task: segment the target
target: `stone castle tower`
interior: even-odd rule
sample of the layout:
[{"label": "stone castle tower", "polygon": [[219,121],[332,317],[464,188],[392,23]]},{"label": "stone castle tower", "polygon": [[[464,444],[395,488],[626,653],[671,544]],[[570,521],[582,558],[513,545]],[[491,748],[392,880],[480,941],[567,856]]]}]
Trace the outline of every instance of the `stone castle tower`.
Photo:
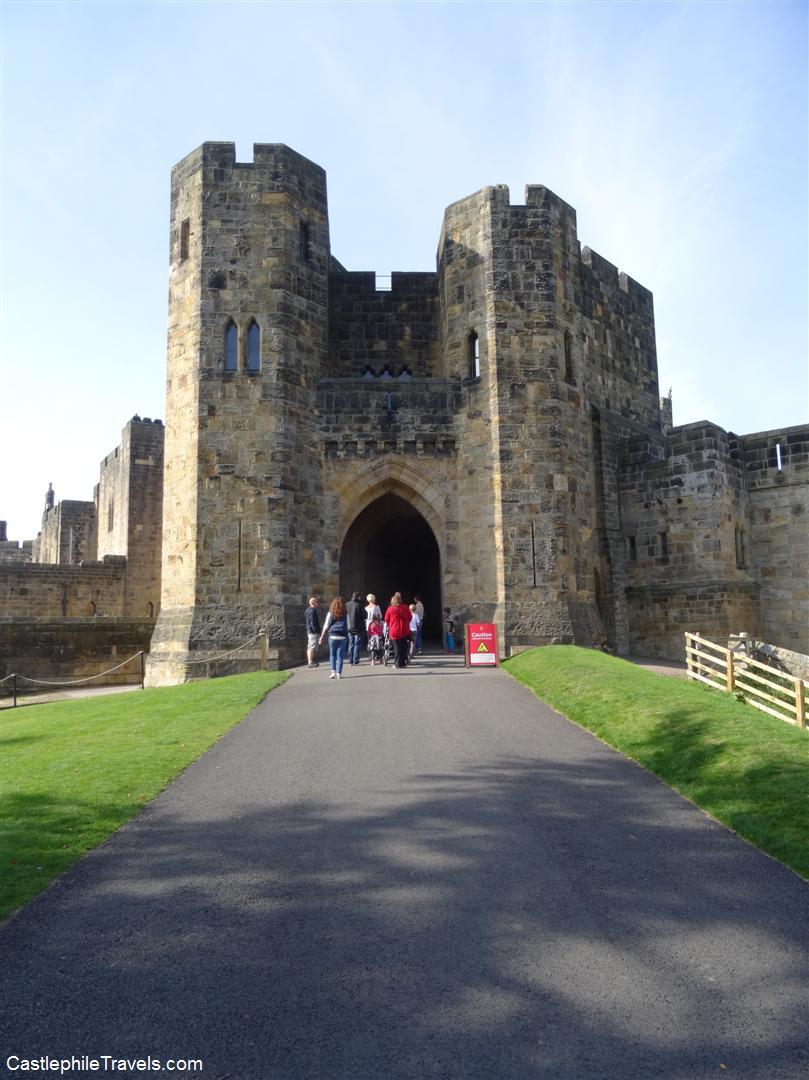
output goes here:
[{"label": "stone castle tower", "polygon": [[[679,509],[638,517],[631,538],[622,524],[622,474],[630,468],[633,498],[654,499],[644,488],[680,491],[667,473],[670,403],[659,399],[652,294],[578,241],[575,210],[543,186],[528,186],[524,204],[512,205],[506,186],[489,187],[448,207],[441,227],[436,273],[393,273],[389,288],[378,288],[375,273],[349,272],[331,255],[325,172],[284,145],[255,145],[253,163],[238,163],[231,143],[206,143],[178,164],[172,173],[171,250],[161,606],[148,667],[153,685],[199,676],[199,663],[243,644],[266,627],[272,664],[298,663],[302,656],[302,614],[308,595],[420,593],[425,601],[427,634],[439,635],[441,606],[450,605],[459,620],[496,621],[503,653],[545,642],[610,643],[621,653],[631,645],[633,601],[664,612],[668,632],[681,633],[671,589],[699,579],[700,551],[691,540],[675,543]],[[751,527],[737,493],[742,481],[728,477],[729,511],[737,516],[737,550],[716,558],[711,581],[726,588],[702,622],[758,618],[755,564],[738,559],[738,530]],[[662,608],[638,573],[638,551],[669,572]],[[681,514],[683,531],[700,518],[697,488]],[[256,667],[257,643],[235,655],[233,669]],[[723,453],[743,468],[743,439]],[[697,450],[717,469],[701,428]],[[692,455],[687,466],[695,476],[702,466]]]}]

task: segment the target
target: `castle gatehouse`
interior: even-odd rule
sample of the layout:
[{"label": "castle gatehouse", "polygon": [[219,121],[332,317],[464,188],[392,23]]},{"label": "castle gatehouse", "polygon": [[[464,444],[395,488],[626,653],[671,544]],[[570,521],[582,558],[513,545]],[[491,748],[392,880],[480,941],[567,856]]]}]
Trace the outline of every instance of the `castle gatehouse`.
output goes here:
[{"label": "castle gatehouse", "polygon": [[[189,677],[188,661],[234,648],[259,627],[268,629],[272,661],[282,665],[301,661],[301,612],[308,596],[372,590],[385,600],[394,588],[424,596],[428,631],[437,634],[439,608],[448,603],[459,618],[496,622],[505,653],[545,642],[608,643],[617,651],[679,655],[681,630],[696,625],[703,631],[766,630],[767,589],[793,585],[806,561],[807,430],[800,429],[739,438],[707,423],[672,429],[670,402],[659,398],[652,294],[578,240],[575,210],[544,186],[529,186],[518,205],[504,185],[486,188],[448,207],[441,226],[435,272],[392,274],[389,282],[345,269],[331,252],[325,171],[284,145],[255,145],[252,163],[238,163],[231,143],[207,143],[179,163],[172,175],[170,301],[161,609],[152,644],[148,678],[155,683]],[[773,551],[761,513],[781,515],[797,548],[769,560],[777,569],[766,578],[761,565]],[[778,638],[806,636],[806,588],[802,600],[780,604]],[[776,445],[788,499],[771,461]]]},{"label": "castle gatehouse", "polygon": [[[39,539],[23,548],[0,538],[0,623],[87,621],[136,620],[140,637],[153,629],[146,680],[155,685],[255,667],[265,656],[257,634],[265,631],[270,665],[287,666],[304,660],[303,613],[308,597],[374,591],[384,604],[395,589],[425,599],[427,636],[438,637],[440,607],[450,605],[458,621],[495,622],[504,654],[549,642],[607,645],[618,653],[680,658],[686,629],[718,638],[742,631],[800,652],[809,653],[809,426],[739,436],[707,421],[674,427],[670,399],[659,396],[652,293],[578,240],[575,210],[544,186],[529,186],[518,204],[503,185],[485,188],[449,206],[440,227],[435,271],[378,275],[345,269],[331,252],[325,171],[283,144],[256,144],[252,163],[236,162],[234,143],[205,143],[172,170],[166,427],[134,417],[124,430],[121,447],[105,458],[93,502],[54,505],[50,493]],[[236,649],[224,665],[209,669],[205,661]]]}]

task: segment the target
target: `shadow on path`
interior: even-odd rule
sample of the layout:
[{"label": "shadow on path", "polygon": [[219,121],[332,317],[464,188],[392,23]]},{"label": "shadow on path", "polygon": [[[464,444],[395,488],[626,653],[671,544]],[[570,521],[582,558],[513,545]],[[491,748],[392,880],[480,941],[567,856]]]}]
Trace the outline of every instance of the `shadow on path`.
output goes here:
[{"label": "shadow on path", "polygon": [[600,747],[577,766],[518,756],[407,777],[368,795],[368,809],[312,798],[190,824],[175,813],[151,809],[69,873],[4,932],[3,1053],[103,1053],[203,1057],[206,1077],[252,1080],[383,1080],[387,1078],[690,1078],[722,1075],[794,1080],[809,1074],[807,1034],[809,891],[799,880],[700,815],[697,828],[683,822],[695,812],[684,803],[661,825],[650,820],[647,788],[655,781]]}]

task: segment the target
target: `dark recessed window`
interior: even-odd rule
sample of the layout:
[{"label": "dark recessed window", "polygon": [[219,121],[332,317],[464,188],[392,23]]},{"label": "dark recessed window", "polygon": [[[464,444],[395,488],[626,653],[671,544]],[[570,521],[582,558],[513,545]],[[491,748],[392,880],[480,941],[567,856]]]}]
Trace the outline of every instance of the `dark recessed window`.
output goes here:
[{"label": "dark recessed window", "polygon": [[300,222],[299,229],[299,255],[301,260],[305,262],[310,261],[311,254],[310,241],[310,231],[309,224],[305,222]]},{"label": "dark recessed window", "polygon": [[236,371],[238,367],[238,330],[233,320],[230,320],[227,325],[225,333],[225,350],[224,367],[225,371]]},{"label": "dark recessed window", "polygon": [[735,531],[736,564],[737,568],[742,569],[746,568],[745,536],[743,527],[736,526]]},{"label": "dark recessed window", "polygon": [[575,382],[572,358],[572,338],[569,331],[565,331],[564,338],[564,352],[565,374],[565,381],[571,384]]},{"label": "dark recessed window", "polygon": [[258,372],[260,369],[260,330],[255,320],[252,320],[248,328],[246,342],[247,347],[246,364],[247,370],[251,372]]},{"label": "dark recessed window", "polygon": [[190,242],[190,219],[186,219],[181,222],[180,239],[180,261],[184,261],[189,258]]},{"label": "dark recessed window", "polygon": [[636,538],[630,535],[627,539],[627,554],[629,561],[633,562],[637,561],[637,549]]},{"label": "dark recessed window", "polygon": [[478,335],[474,330],[469,333],[467,341],[468,351],[468,372],[470,378],[480,378],[480,347]]},{"label": "dark recessed window", "polygon": [[668,536],[667,532],[659,532],[660,554],[661,559],[667,559],[669,554],[668,549]]}]

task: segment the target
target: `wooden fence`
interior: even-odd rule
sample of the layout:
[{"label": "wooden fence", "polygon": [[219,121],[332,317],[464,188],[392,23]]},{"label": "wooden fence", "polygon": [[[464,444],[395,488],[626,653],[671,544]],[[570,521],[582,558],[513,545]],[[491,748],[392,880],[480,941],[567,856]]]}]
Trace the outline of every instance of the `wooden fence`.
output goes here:
[{"label": "wooden fence", "polygon": [[746,703],[773,716],[806,729],[807,699],[807,685],[804,681],[756,660],[710,641],[697,634],[685,633],[685,646],[688,677],[729,693],[742,693]]}]

